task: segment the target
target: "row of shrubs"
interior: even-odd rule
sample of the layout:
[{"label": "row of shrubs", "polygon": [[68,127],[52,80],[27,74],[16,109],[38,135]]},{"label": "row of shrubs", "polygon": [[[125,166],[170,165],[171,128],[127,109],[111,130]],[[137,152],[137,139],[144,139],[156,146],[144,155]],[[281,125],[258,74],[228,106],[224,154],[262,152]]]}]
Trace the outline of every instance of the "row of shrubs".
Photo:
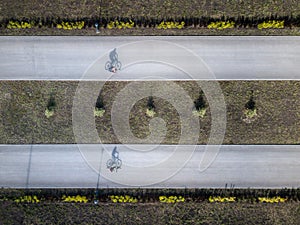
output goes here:
[{"label": "row of shrubs", "polygon": [[118,189],[102,188],[95,192],[95,189],[15,189],[0,189],[0,201],[6,201],[8,200],[20,203],[24,202],[29,203],[38,203],[39,201],[56,202],[93,202],[93,200],[97,199],[101,202],[129,202],[133,203],[138,202],[142,203],[155,202],[171,203],[186,202],[201,202],[205,201],[214,202],[233,202],[237,201],[260,202],[273,203],[284,202],[288,200],[293,201],[300,201],[300,189],[237,189],[233,188],[219,189],[127,189]]},{"label": "row of shrubs", "polygon": [[[127,195],[119,195],[121,196],[116,195],[113,195],[109,196],[112,203],[135,203],[142,202],[137,199],[138,198]],[[75,195],[77,196],[69,196],[63,195],[61,199],[63,202],[78,203],[86,203],[91,202],[91,198],[90,200],[85,196]],[[176,203],[185,202],[185,198],[181,196],[158,196],[160,197],[156,200],[162,203],[167,203],[172,204]],[[258,197],[258,201],[262,203],[282,203],[287,201],[288,199],[287,197],[285,198],[278,196],[274,197]],[[14,202],[19,203],[40,203],[41,201],[42,200],[38,199],[36,195],[30,196],[32,195],[26,195],[22,197],[20,197],[15,199]],[[223,203],[224,202],[236,202],[236,197],[232,197],[210,196],[208,200],[210,203],[219,202]],[[98,203],[99,201],[97,198],[96,202]]]},{"label": "row of shrubs", "polygon": [[221,27],[226,27],[230,28],[234,27],[239,28],[260,28],[258,29],[271,28],[296,27],[300,27],[300,15],[294,16],[293,15],[287,16],[279,16],[281,17],[276,16],[271,16],[258,18],[241,16],[239,17],[227,17],[223,16],[218,18],[204,17],[196,17],[164,18],[149,18],[145,17],[135,18],[125,18],[121,17],[109,18],[100,17],[82,18],[73,19],[69,18],[53,18],[49,17],[43,18],[25,18],[19,19],[11,18],[3,19],[0,23],[0,27],[5,28],[28,28],[35,27],[64,28],[69,29],[68,23],[71,27],[76,26],[75,29],[79,29],[95,27],[95,23],[99,24],[99,28],[106,28],[111,29],[115,28],[120,29],[138,27],[149,27],[163,29],[172,29],[176,28],[179,29],[189,27],[205,27],[217,29]]},{"label": "row of shrubs", "polygon": [[[78,21],[76,22],[63,22],[59,24],[56,24],[56,28],[60,29],[69,30],[78,29],[82,29],[86,26],[83,21]],[[110,21],[105,28],[110,29],[129,29],[134,27],[134,22],[130,21],[131,22],[126,22],[115,20],[117,21]],[[185,23],[183,21],[179,22],[167,21],[163,21],[155,27],[158,29],[181,29],[185,27]],[[259,29],[280,29],[284,28],[284,21],[280,21],[272,20],[258,24],[257,27]],[[218,21],[216,22],[212,22],[206,27],[209,29],[217,29],[221,30],[235,27],[235,22],[231,21]],[[6,27],[9,29],[23,29],[32,28],[36,25],[32,22],[28,23],[28,22],[9,21],[8,25]]]}]

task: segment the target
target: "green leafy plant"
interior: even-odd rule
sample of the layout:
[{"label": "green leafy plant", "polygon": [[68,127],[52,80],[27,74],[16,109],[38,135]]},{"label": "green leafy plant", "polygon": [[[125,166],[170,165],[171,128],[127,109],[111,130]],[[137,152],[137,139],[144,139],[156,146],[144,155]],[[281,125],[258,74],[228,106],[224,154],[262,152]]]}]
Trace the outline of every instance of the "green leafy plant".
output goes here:
[{"label": "green leafy plant", "polygon": [[86,196],[82,196],[78,195],[74,196],[69,196],[63,195],[62,198],[63,201],[66,202],[74,202],[78,203],[77,202],[82,203],[86,203],[88,202],[88,198],[87,200]]},{"label": "green leafy plant", "polygon": [[110,29],[116,29],[114,28],[121,29],[125,29],[129,28],[129,29],[134,27],[134,22],[131,20],[128,21],[130,22],[126,22],[115,20],[117,21],[111,21],[107,24],[107,28]]},{"label": "green leafy plant", "polygon": [[48,102],[47,105],[45,112],[45,116],[48,118],[49,118],[54,115],[54,113],[56,106],[56,102],[54,97],[53,94],[51,94]]},{"label": "green leafy plant", "polygon": [[148,100],[147,101],[147,105],[146,114],[150,117],[154,117],[156,113],[155,110],[155,108],[153,96],[149,96]]},{"label": "green leafy plant", "polygon": [[184,202],[185,200],[185,198],[181,196],[159,196],[159,201],[163,203],[173,203]]},{"label": "green leafy plant", "polygon": [[80,29],[84,28],[84,23],[85,25],[84,21],[79,21],[75,22],[63,22],[59,24],[56,25],[56,28],[61,29],[67,30]]},{"label": "green leafy plant", "polygon": [[99,95],[96,102],[94,110],[94,116],[98,117],[102,117],[103,116],[105,112],[105,108],[103,99],[101,95]]},{"label": "green leafy plant", "polygon": [[207,27],[207,28],[212,29],[217,29],[221,30],[223,29],[234,28],[235,22],[231,21],[219,21],[217,22],[211,22]]},{"label": "green leafy plant", "polygon": [[199,95],[199,96],[196,101],[194,101],[195,110],[193,110],[193,115],[199,117],[203,118],[205,116],[206,112],[207,106],[206,102],[204,98],[203,92],[201,91]]},{"label": "green leafy plant", "polygon": [[283,29],[284,27],[284,21],[269,20],[268,22],[264,22],[257,25],[257,28],[260,29]]},{"label": "green leafy plant", "polygon": [[136,203],[138,202],[137,198],[129,196],[130,195],[120,196],[116,195],[112,195],[110,196],[109,196],[112,202],[117,203],[117,202],[120,203]]},{"label": "green leafy plant", "polygon": [[234,202],[236,201],[236,197],[219,197],[221,196],[214,197],[210,196],[209,198],[209,202],[213,203],[214,202]]},{"label": "green leafy plant", "polygon": [[156,27],[159,29],[180,29],[184,28],[185,22],[183,22],[183,21],[179,23],[180,22],[166,21],[167,22],[163,21]]},{"label": "green leafy plant", "polygon": [[20,197],[14,200],[14,202],[19,203],[39,203],[40,201],[35,194],[34,196],[27,195],[26,196]]},{"label": "green leafy plant", "polygon": [[273,198],[265,197],[258,197],[259,202],[266,203],[276,203],[283,202],[287,201],[287,198],[283,198],[278,196],[276,197],[271,197]]},{"label": "green leafy plant", "polygon": [[25,22],[21,21],[23,22],[13,21],[9,21],[7,27],[9,29],[21,29],[32,28],[34,26],[34,22]]},{"label": "green leafy plant", "polygon": [[250,119],[256,116],[257,114],[256,104],[253,97],[253,91],[251,91],[251,95],[249,101],[245,104],[245,108],[244,113],[246,117],[246,118],[250,118]]}]

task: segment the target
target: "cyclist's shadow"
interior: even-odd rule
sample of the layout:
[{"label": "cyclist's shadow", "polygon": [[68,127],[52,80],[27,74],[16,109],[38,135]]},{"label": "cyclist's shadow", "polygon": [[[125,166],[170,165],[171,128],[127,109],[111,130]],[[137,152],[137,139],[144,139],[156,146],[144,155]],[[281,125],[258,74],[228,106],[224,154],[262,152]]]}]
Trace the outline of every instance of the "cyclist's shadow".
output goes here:
[{"label": "cyclist's shadow", "polygon": [[116,70],[121,70],[122,65],[120,61],[118,59],[118,55],[116,51],[116,48],[115,48],[109,53],[109,57],[110,61],[107,61],[105,64],[105,70],[107,70],[111,72],[116,72]]}]

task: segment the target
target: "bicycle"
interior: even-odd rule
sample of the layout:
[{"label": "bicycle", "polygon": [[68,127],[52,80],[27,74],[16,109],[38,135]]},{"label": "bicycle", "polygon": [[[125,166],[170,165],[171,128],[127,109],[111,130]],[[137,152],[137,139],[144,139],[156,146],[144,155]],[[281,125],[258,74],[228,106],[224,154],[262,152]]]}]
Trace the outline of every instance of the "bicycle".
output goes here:
[{"label": "bicycle", "polygon": [[115,68],[115,70],[121,70],[122,65],[120,61],[113,62],[109,61],[107,61],[105,65],[105,70],[107,70],[111,72],[116,72],[112,70],[114,69],[112,68]]}]

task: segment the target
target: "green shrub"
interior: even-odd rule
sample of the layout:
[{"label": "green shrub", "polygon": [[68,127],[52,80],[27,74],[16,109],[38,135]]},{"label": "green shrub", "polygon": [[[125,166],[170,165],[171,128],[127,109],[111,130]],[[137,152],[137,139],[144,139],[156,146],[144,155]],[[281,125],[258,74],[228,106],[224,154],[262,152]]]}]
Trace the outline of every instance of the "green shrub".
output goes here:
[{"label": "green shrub", "polygon": [[21,197],[15,199],[14,202],[19,203],[39,203],[40,201],[37,197],[36,195],[32,196],[28,195]]},{"label": "green shrub", "polygon": [[287,201],[287,198],[282,198],[278,196],[276,197],[271,197],[273,198],[265,197],[258,197],[259,202],[266,203],[276,203],[283,202]]},{"label": "green shrub", "polygon": [[101,108],[100,109],[95,107],[94,110],[94,116],[99,117],[103,117],[104,113],[105,113],[105,109]]},{"label": "green shrub", "polygon": [[152,96],[149,96],[147,103],[147,108],[150,110],[154,110],[155,109],[154,100]]},{"label": "green shrub", "polygon": [[183,21],[179,23],[180,22],[171,22],[173,21],[169,22],[171,21],[164,22],[166,21],[162,21],[157,27],[159,29],[180,29],[184,28],[185,23]]},{"label": "green shrub", "polygon": [[21,29],[32,28],[34,26],[34,22],[25,22],[21,21],[23,22],[13,21],[9,21],[7,27],[9,29]]},{"label": "green shrub", "polygon": [[110,29],[115,29],[113,28],[121,29],[132,28],[134,27],[134,23],[131,19],[129,22],[124,22],[116,20],[117,21],[111,21],[107,24],[107,28]]},{"label": "green shrub", "polygon": [[129,196],[129,195],[122,196],[122,195],[120,196],[116,195],[112,195],[110,196],[109,196],[112,202],[115,203],[136,203],[138,202],[137,198]]},{"label": "green shrub", "polygon": [[214,197],[210,196],[209,198],[209,202],[212,202],[210,203],[215,202],[234,202],[236,201],[236,197],[219,197],[221,196]]},{"label": "green shrub", "polygon": [[88,199],[84,196],[77,195],[75,196],[69,196],[63,195],[62,198],[63,201],[66,202],[76,202],[76,203],[78,202],[83,203],[87,203],[88,201]]},{"label": "green shrub", "polygon": [[169,197],[165,196],[159,196],[159,201],[163,203],[173,203],[184,202],[185,200],[185,198],[181,196],[167,196]]},{"label": "green shrub", "polygon": [[203,92],[200,92],[199,96],[194,102],[195,111],[194,109],[193,111],[193,115],[199,117],[203,118],[205,116],[206,112],[207,105],[205,100],[204,97]]},{"label": "green shrub", "polygon": [[85,23],[83,22],[85,21],[78,21],[76,22],[62,22],[61,24],[57,24],[56,27],[56,28],[61,29],[67,30],[80,29],[84,28]]},{"label": "green shrub", "polygon": [[227,22],[223,21],[219,21],[217,22],[211,22],[207,27],[207,28],[212,29],[217,29],[221,30],[223,29],[234,28],[235,22],[225,21]]},{"label": "green shrub", "polygon": [[51,94],[47,105],[47,109],[50,111],[53,111],[54,110],[56,106],[56,102],[54,97],[53,94]]},{"label": "green shrub", "polygon": [[258,24],[257,28],[260,29],[271,29],[269,28],[276,29],[280,29],[284,28],[284,21],[269,20],[268,22],[265,22]]}]

